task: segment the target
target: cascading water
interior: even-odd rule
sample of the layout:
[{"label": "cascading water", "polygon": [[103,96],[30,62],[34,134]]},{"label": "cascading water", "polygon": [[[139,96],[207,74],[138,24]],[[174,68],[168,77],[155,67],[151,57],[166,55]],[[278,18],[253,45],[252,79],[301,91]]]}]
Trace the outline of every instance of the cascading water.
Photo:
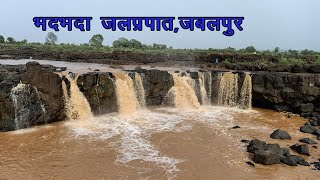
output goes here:
[{"label": "cascading water", "polygon": [[220,81],[218,99],[218,105],[223,106],[236,106],[238,101],[238,74],[234,74],[230,72],[227,72],[223,74]]},{"label": "cascading water", "polygon": [[133,113],[137,111],[139,107],[139,102],[136,96],[134,88],[134,84],[132,78],[128,76],[129,75],[123,72],[118,72],[114,74],[116,78],[116,92],[118,104],[119,113],[121,114],[125,114],[125,115]]},{"label": "cascading water", "polygon": [[18,85],[11,89],[10,97],[13,103],[15,115],[15,130],[17,130],[23,128],[29,127],[29,124],[28,119],[39,116],[45,113],[45,109],[44,106],[41,101],[39,93],[36,87],[33,86],[28,84],[19,83]]},{"label": "cascading water", "polygon": [[211,72],[200,72],[198,73],[199,77],[199,84],[200,92],[201,96],[202,104],[206,105],[210,105],[211,104],[212,86],[212,77]]},{"label": "cascading water", "polygon": [[190,82],[193,82],[191,78],[187,76],[179,76],[179,74],[172,74],[174,81],[174,86],[170,89],[168,93],[167,98],[169,102],[168,104],[181,108],[199,108],[200,104],[197,97],[194,89],[190,84]]},{"label": "cascading water", "polygon": [[89,103],[83,94],[79,89],[77,83],[78,75],[77,75],[73,77],[66,76],[70,83],[70,94],[68,94],[66,82],[62,81],[62,85],[65,99],[65,103],[67,118],[70,120],[88,120],[93,117],[92,116],[90,105]]},{"label": "cascading water", "polygon": [[252,79],[250,75],[251,74],[246,73],[245,76],[240,93],[240,95],[239,104],[240,108],[249,109],[252,107]]},{"label": "cascading water", "polygon": [[135,94],[136,94],[136,98],[138,99],[140,107],[143,108],[146,106],[145,92],[143,84],[143,81],[141,75],[138,73],[134,73],[133,79]]}]

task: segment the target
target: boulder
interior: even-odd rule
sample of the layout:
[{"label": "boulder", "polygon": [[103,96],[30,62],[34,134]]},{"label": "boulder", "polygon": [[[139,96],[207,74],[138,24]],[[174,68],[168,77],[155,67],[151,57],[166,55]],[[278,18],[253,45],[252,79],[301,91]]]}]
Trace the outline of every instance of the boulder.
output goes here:
[{"label": "boulder", "polygon": [[264,145],[266,145],[266,142],[258,140],[259,139],[254,139],[250,141],[248,146],[247,147],[247,151],[253,153],[255,153],[255,151],[260,150],[264,150]]},{"label": "boulder", "polygon": [[277,154],[275,154],[269,151],[260,150],[256,150],[258,151],[255,151],[254,159],[253,160],[254,162],[266,165],[279,164],[280,162],[280,156]]},{"label": "boulder", "polygon": [[304,113],[312,113],[314,110],[314,105],[312,103],[308,103],[306,104],[301,104],[300,109],[301,112]]},{"label": "boulder", "polygon": [[276,139],[282,139],[282,140],[286,139],[290,139],[292,138],[289,134],[288,132],[278,129],[274,131],[270,136],[271,138]]},{"label": "boulder", "polygon": [[292,155],[287,157],[282,160],[283,163],[291,166],[296,166],[301,163],[302,165],[305,161],[304,158],[301,157],[296,155]]},{"label": "boulder", "polygon": [[310,121],[310,125],[313,126],[319,126],[318,121],[314,120],[312,121]]},{"label": "boulder", "polygon": [[313,140],[309,138],[303,138],[298,141],[309,144],[319,144]]},{"label": "boulder", "polygon": [[317,130],[312,133],[313,134],[317,136],[320,136],[320,129],[315,129]]},{"label": "boulder", "polygon": [[294,150],[300,154],[301,154],[305,155],[310,156],[309,148],[307,144],[301,144],[303,145],[297,144],[293,145],[289,147]]},{"label": "boulder", "polygon": [[306,133],[310,133],[311,134],[313,133],[318,129],[310,125],[305,125],[301,127],[300,126],[300,131]]}]

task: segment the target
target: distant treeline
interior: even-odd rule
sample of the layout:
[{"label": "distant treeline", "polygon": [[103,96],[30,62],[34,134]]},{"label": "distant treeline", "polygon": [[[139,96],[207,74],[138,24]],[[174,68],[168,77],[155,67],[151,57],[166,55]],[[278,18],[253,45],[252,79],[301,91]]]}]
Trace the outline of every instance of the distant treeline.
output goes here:
[{"label": "distant treeline", "polygon": [[[277,47],[273,50],[267,50],[261,51],[257,50],[254,46],[249,46],[245,48],[241,49],[237,49],[230,47],[222,49],[216,49],[212,48],[206,49],[174,49],[164,44],[159,44],[155,43],[151,45],[145,44],[135,39],[129,39],[122,37],[112,42],[112,46],[103,46],[104,38],[101,34],[93,35],[91,39],[86,43],[78,45],[72,44],[67,44],[63,43],[57,44],[59,38],[53,32],[49,32],[45,38],[45,43],[30,43],[25,39],[21,41],[17,41],[12,37],[8,37],[6,38],[0,35],[0,44],[6,45],[10,45],[10,50],[15,50],[14,46],[21,46],[31,48],[41,49],[48,52],[94,52],[101,52],[101,53],[114,51],[115,50],[121,50],[137,52],[142,53],[147,53],[151,54],[158,53],[170,55],[177,54],[187,54],[185,55],[196,53],[211,53],[238,54],[259,55],[260,58],[259,63],[263,65],[269,64],[269,58],[264,58],[262,57],[272,56],[276,58],[278,63],[285,64],[298,64],[315,63],[320,64],[320,52],[315,51],[306,49],[301,51],[295,50],[291,50],[281,51],[279,47]],[[233,62],[233,59],[224,59],[225,63]],[[17,51],[20,48],[16,48]]]}]

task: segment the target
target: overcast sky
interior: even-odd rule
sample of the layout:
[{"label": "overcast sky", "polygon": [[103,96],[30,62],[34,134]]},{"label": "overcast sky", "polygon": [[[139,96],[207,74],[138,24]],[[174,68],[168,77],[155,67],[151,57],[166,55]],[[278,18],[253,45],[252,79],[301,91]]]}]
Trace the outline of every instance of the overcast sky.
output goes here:
[{"label": "overcast sky", "polygon": [[[26,39],[32,42],[43,42],[47,33],[34,26],[32,19],[36,16],[92,16],[94,19],[91,24],[91,32],[81,32],[76,29],[70,32],[64,30],[56,33],[59,39],[59,43],[87,43],[91,36],[98,33],[103,35],[105,39],[104,44],[111,45],[114,40],[120,37],[133,38],[147,44],[157,43],[161,43],[178,48],[224,48],[229,46],[237,48],[243,48],[247,46],[252,45],[261,50],[279,47],[284,50],[289,49],[307,49],[320,50],[320,0],[223,0],[219,1],[209,0],[117,0],[110,1],[106,0],[90,0],[86,1],[74,0],[1,0],[0,13],[0,34],[6,37],[11,36],[18,40]],[[114,32],[105,30],[101,25],[99,19],[102,16],[172,16],[176,17],[181,16],[241,16],[245,17],[242,27],[245,29],[242,32],[236,31],[234,36],[230,37],[223,36],[222,32],[198,31],[190,32],[185,30],[181,30],[176,34],[169,32],[151,32],[147,30],[142,32],[122,32],[118,31]]]}]

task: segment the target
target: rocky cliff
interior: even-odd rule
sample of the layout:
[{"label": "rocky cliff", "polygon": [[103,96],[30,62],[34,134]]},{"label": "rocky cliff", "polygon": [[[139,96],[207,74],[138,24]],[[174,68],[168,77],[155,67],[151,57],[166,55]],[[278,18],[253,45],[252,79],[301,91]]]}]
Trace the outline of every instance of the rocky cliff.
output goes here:
[{"label": "rocky cliff", "polygon": [[[0,65],[0,131],[6,131],[19,129],[66,119],[65,104],[63,94],[62,81],[66,82],[67,87],[71,86],[67,78],[64,78],[55,73],[55,67],[49,66],[42,66],[37,63],[32,62],[22,66]],[[266,108],[297,113],[305,117],[320,119],[320,75],[313,73],[284,73],[276,72],[256,71],[250,72],[252,79],[252,103],[254,107]],[[94,115],[99,115],[119,111],[117,104],[116,85],[117,78],[111,72],[88,72],[79,76],[77,82],[79,89],[84,95],[88,101]],[[134,78],[133,73],[140,73],[143,82],[146,104],[148,106],[156,106],[163,105],[165,98],[170,90],[174,85],[174,81],[173,77],[169,72],[160,70],[147,70],[139,68],[132,71],[128,72],[130,77]],[[203,95],[199,86],[202,82],[203,90],[209,93],[210,98],[212,105],[217,105],[221,83],[221,78],[226,71],[202,71],[198,72],[187,72],[182,76],[188,75],[198,86],[194,86],[196,95],[200,104],[203,104]],[[236,74],[237,81],[235,81],[237,92],[230,92],[235,94],[235,101],[239,101],[240,93],[244,80],[248,74],[243,72],[232,72]]]},{"label": "rocky cliff", "polygon": [[50,66],[42,66],[37,63],[29,63],[24,66],[14,66],[6,65],[8,66],[1,65],[0,68],[0,131],[14,130],[29,127],[40,124],[48,123],[65,119],[63,94],[61,84],[61,79],[58,75],[54,73],[54,67]]},{"label": "rocky cliff", "polygon": [[266,108],[270,108],[275,109],[279,111],[287,111],[296,113],[300,114],[305,117],[313,117],[319,119],[320,117],[319,113],[320,111],[320,74],[302,73],[279,73],[257,72],[253,72],[252,78],[253,84],[253,105],[256,107]]}]

